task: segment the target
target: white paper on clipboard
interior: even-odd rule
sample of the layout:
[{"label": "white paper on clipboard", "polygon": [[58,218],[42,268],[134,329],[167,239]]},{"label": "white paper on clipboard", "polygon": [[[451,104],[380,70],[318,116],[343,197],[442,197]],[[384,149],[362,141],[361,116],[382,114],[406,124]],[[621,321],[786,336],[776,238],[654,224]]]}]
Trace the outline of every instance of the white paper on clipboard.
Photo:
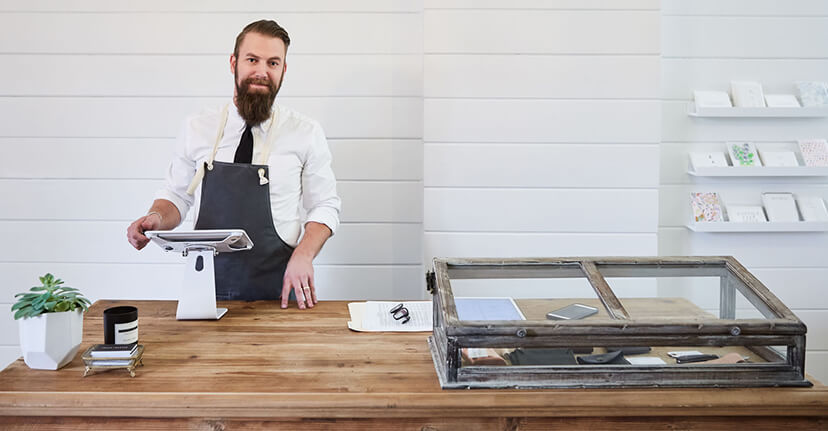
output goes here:
[{"label": "white paper on clipboard", "polygon": [[[433,328],[433,306],[431,301],[368,301],[366,302],[356,302],[348,304],[351,319],[348,323],[348,329],[359,332],[431,332]],[[409,312],[410,320],[404,324],[393,318],[389,310],[402,302]]]}]

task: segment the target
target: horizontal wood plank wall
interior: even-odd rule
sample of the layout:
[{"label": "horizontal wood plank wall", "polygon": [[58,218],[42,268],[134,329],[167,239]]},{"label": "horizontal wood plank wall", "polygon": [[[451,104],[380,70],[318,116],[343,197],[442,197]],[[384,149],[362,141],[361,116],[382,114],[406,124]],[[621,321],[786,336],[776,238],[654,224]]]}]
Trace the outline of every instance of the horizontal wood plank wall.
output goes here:
[{"label": "horizontal wood plank wall", "polygon": [[[755,142],[757,146],[785,146],[795,150],[797,138],[828,138],[828,119],[695,119],[687,116],[686,107],[696,89],[730,91],[730,80],[753,80],[761,82],[766,93],[796,93],[793,82],[799,80],[828,81],[828,3],[816,0],[798,0],[781,3],[769,0],[697,1],[663,0],[662,5],[663,23],[662,52],[662,138],[660,178],[659,252],[663,255],[733,255],[743,263],[808,325],[806,370],[824,382],[828,378],[828,327],[828,304],[823,293],[828,272],[828,233],[694,233],[683,227],[689,216],[689,192],[694,191],[718,191],[726,204],[761,204],[761,191],[776,191],[819,196],[828,200],[828,180],[824,178],[798,178],[731,179],[695,178],[686,174],[688,153],[692,151],[724,151],[724,143],[730,140]],[[713,304],[718,298],[709,298]]]},{"label": "horizontal wood plank wall", "polygon": [[225,102],[232,94],[232,76],[228,63],[235,37],[245,24],[261,18],[275,19],[289,30],[292,39],[285,82],[278,101],[320,121],[328,136],[343,202],[342,227],[316,260],[316,279],[321,299],[382,299],[421,298],[423,289],[423,202],[422,1],[359,0],[346,3],[332,0],[290,1],[149,1],[131,4],[98,0],[29,2],[17,0],[0,3],[0,112],[4,118],[0,134],[0,234],[8,245],[0,250],[0,344],[0,368],[18,356],[17,326],[7,311],[15,294],[35,284],[39,275],[52,271],[92,298],[176,299],[180,280],[180,257],[168,256],[152,245],[138,253],[124,239],[128,223],[145,212],[161,183],[180,124],[187,115]]},{"label": "horizontal wood plank wall", "polygon": [[512,1],[426,0],[424,15],[424,218],[426,266],[434,256],[460,257],[570,256],[575,255],[653,255],[657,253],[658,166],[660,134],[660,91],[659,2],[643,0],[544,1],[526,0]]}]

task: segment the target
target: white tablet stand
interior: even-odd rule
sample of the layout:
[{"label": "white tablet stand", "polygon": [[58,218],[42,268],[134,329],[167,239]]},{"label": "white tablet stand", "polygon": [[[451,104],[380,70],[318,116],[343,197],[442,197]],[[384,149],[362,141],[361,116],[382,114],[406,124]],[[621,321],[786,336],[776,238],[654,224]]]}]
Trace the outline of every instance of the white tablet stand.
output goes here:
[{"label": "white tablet stand", "polygon": [[244,230],[236,229],[230,230],[168,231],[148,231],[143,233],[167,252],[180,252],[186,259],[186,263],[176,316],[176,320],[194,320],[198,319],[215,320],[219,319],[227,312],[227,308],[216,308],[215,285],[214,257],[220,253],[242,251],[251,249],[254,245]]}]

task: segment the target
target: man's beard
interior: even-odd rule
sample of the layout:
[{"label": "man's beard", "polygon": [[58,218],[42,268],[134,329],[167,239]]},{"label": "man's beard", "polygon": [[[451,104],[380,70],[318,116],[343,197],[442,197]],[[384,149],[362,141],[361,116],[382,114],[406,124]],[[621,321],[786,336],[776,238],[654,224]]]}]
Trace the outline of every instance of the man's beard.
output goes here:
[{"label": "man's beard", "polygon": [[[272,105],[281,86],[281,78],[278,86],[269,80],[257,78],[247,78],[239,84],[236,75],[236,103],[239,114],[244,119],[246,123],[252,126],[258,125],[265,121],[270,117]],[[251,91],[251,84],[260,84],[267,86],[267,91]]]}]

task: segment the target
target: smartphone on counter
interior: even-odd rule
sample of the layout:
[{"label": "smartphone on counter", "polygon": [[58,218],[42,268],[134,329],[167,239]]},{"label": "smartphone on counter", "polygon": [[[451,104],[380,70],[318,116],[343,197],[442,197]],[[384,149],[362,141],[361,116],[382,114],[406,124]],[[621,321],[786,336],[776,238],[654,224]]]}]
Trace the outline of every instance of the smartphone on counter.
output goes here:
[{"label": "smartphone on counter", "polygon": [[599,310],[595,307],[589,306],[583,304],[575,303],[547,313],[546,317],[550,320],[574,320],[581,319],[596,314]]}]

